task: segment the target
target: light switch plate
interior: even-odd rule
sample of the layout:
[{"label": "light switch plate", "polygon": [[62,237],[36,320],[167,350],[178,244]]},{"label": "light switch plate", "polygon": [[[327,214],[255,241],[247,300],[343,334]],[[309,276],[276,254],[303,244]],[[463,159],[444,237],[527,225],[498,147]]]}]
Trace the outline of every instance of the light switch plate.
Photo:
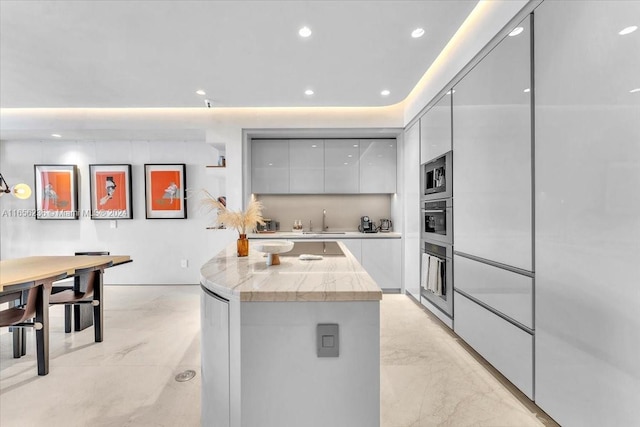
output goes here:
[{"label": "light switch plate", "polygon": [[339,324],[317,324],[317,357],[339,357]]}]

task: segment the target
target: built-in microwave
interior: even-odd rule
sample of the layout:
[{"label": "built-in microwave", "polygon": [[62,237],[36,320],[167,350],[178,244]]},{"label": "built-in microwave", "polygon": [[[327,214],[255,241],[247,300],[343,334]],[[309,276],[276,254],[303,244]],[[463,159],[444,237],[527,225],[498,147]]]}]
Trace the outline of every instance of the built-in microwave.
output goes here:
[{"label": "built-in microwave", "polygon": [[452,198],[447,199],[421,202],[422,206],[421,217],[421,233],[422,239],[435,242],[451,245],[453,244],[453,213]]},{"label": "built-in microwave", "polygon": [[452,191],[453,187],[452,182],[452,150],[443,155],[422,165],[421,170],[421,196],[422,200],[444,199],[452,197]]}]

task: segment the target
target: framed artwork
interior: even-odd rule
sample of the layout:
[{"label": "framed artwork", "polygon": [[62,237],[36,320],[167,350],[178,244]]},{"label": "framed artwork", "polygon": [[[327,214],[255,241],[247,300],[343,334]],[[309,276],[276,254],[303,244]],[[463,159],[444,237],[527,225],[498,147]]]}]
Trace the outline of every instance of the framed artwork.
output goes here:
[{"label": "framed artwork", "polygon": [[77,165],[39,165],[34,165],[35,179],[35,196],[36,210],[35,215],[36,219],[44,219],[77,220],[79,216],[78,209]]},{"label": "framed artwork", "polygon": [[186,164],[145,164],[145,185],[146,219],[183,219],[187,218],[186,200]]},{"label": "framed artwork", "polygon": [[90,195],[91,219],[96,220],[133,219],[132,202],[132,189],[131,164],[89,164],[90,178]]}]

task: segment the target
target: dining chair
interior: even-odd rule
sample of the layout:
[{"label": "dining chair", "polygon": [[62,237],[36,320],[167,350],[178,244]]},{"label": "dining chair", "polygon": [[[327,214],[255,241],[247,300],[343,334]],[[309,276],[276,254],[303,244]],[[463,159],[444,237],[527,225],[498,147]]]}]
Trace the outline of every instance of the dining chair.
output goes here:
[{"label": "dining chair", "polygon": [[[86,286],[83,290],[74,287],[63,290],[50,295],[49,300],[49,305],[56,305],[63,304],[66,306],[89,305],[93,306],[93,321],[95,333],[95,342],[102,342],[103,338],[103,285],[102,278],[104,269],[112,266],[112,261],[110,260],[102,264],[97,266],[84,269],[78,269],[75,273],[75,278],[85,278]],[[65,319],[65,326],[68,324]],[[70,321],[68,323],[70,330]]]},{"label": "dining chair", "polygon": [[[65,316],[65,332],[70,333],[72,329],[72,322],[74,331],[80,331],[87,328],[93,324],[93,315],[91,307],[85,304],[65,304],[64,314]],[[64,291],[73,290],[77,292],[85,291],[87,284],[86,282],[88,275],[76,275],[72,278],[73,284],[56,283],[52,290],[52,294],[56,294]],[[110,255],[110,251],[86,251],[82,252],[75,252],[74,256],[93,256]]]},{"label": "dining chair", "polygon": [[37,293],[34,287],[30,289],[22,291],[22,290],[9,294],[3,296],[1,302],[8,302],[13,305],[6,309],[0,311],[0,327],[11,327],[13,334],[13,358],[19,358],[26,353],[26,343],[25,328],[30,327],[37,329],[42,327],[42,324],[29,319],[35,319]]}]

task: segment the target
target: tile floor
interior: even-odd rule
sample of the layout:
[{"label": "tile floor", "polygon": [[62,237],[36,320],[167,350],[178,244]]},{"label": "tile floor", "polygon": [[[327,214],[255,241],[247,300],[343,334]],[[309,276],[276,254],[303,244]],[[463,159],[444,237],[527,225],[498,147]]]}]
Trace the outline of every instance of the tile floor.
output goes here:
[{"label": "tile floor", "polygon": [[[105,342],[97,344],[93,342],[93,328],[69,334],[64,333],[62,307],[51,307],[50,352],[50,374],[44,377],[36,376],[33,331],[28,333],[27,355],[20,359],[12,359],[11,336],[5,327],[0,332],[0,425],[4,427],[21,426],[200,426],[199,331],[199,286],[107,286],[105,293]],[[537,407],[506,385],[436,319],[403,295],[384,295],[381,308],[381,418],[383,427],[451,426],[531,426],[554,425]],[[197,376],[189,382],[175,382],[175,375],[187,369],[196,370]]]}]

